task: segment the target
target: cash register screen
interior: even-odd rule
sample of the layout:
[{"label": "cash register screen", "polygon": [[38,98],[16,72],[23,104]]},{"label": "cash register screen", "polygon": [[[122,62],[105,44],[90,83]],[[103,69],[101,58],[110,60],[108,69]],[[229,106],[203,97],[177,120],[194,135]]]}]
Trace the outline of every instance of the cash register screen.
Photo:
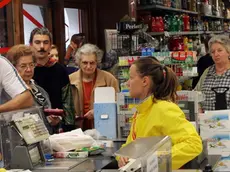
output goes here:
[{"label": "cash register screen", "polygon": [[30,115],[18,118],[14,120],[14,122],[16,126],[21,134],[23,138],[28,145],[36,143],[46,139],[49,137],[49,133],[43,121],[39,116],[38,114],[30,114]]}]

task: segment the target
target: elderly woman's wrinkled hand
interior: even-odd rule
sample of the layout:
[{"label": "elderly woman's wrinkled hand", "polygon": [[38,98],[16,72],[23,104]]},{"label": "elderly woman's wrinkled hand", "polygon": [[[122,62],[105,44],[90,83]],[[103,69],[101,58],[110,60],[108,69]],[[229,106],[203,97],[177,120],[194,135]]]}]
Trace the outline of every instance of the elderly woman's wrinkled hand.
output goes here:
[{"label": "elderly woman's wrinkled hand", "polygon": [[84,116],[85,117],[88,119],[93,119],[94,117],[94,110],[92,109],[88,111]]}]

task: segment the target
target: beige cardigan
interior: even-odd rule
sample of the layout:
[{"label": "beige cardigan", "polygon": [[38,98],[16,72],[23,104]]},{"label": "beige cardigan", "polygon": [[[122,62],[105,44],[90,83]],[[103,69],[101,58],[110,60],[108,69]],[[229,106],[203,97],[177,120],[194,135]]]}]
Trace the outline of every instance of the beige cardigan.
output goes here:
[{"label": "beige cardigan", "polygon": [[[83,116],[83,97],[82,78],[82,72],[81,70],[77,70],[79,71],[75,72],[69,76],[71,85],[72,85],[73,91],[73,96],[76,113],[77,116]],[[116,93],[120,92],[119,91],[119,88],[117,79],[111,74],[108,72],[98,69],[97,70],[97,75],[95,83],[93,90],[91,94],[90,103],[90,109],[93,109],[94,101],[94,89],[97,87],[114,87]]]}]

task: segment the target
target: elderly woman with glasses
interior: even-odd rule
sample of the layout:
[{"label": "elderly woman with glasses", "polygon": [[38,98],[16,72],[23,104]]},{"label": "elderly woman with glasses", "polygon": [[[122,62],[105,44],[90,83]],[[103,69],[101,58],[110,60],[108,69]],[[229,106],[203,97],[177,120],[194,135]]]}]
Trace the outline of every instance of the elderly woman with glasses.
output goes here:
[{"label": "elderly woman with glasses", "polygon": [[73,86],[73,94],[75,106],[79,121],[78,124],[83,130],[92,129],[94,126],[94,112],[93,108],[94,100],[94,89],[97,87],[113,87],[115,90],[115,92],[119,92],[118,83],[115,77],[111,74],[105,71],[101,70],[97,68],[100,64],[102,59],[103,53],[96,45],[90,44],[85,44],[80,48],[79,48],[76,54],[76,61],[79,65],[80,69],[76,72],[70,75],[70,81]]},{"label": "elderly woman with glasses", "polygon": [[[21,77],[30,89],[32,94],[34,98],[35,103],[33,103],[37,106],[42,106],[44,109],[51,108],[51,104],[50,102],[48,93],[42,88],[36,84],[32,78],[34,74],[34,70],[36,62],[34,55],[34,53],[31,47],[24,45],[20,44],[22,45],[16,45],[14,46],[8,51],[7,56],[10,62],[14,65],[18,72]],[[43,118],[44,122],[51,135],[55,132],[53,127],[57,125],[60,121],[61,120],[57,117],[52,115],[47,118],[44,115]]]},{"label": "elderly woman with glasses", "polygon": [[196,87],[195,86],[195,90],[200,91],[204,94],[205,99],[201,104],[200,111],[206,111],[217,110],[230,109],[230,88],[229,90],[230,84],[230,38],[224,35],[218,35],[211,38],[208,42],[210,55],[211,55],[214,62],[214,65],[211,66],[205,70],[200,79]]}]

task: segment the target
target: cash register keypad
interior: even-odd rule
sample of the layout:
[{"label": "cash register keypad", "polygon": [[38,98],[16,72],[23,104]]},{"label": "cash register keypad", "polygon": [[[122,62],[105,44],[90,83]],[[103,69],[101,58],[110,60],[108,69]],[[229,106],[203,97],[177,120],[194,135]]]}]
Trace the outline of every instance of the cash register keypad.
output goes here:
[{"label": "cash register keypad", "polygon": [[31,115],[14,120],[15,123],[19,131],[23,137],[27,144],[32,144],[43,140],[49,137],[49,134],[47,129],[44,124],[42,120],[39,116],[38,114],[31,114]]}]

